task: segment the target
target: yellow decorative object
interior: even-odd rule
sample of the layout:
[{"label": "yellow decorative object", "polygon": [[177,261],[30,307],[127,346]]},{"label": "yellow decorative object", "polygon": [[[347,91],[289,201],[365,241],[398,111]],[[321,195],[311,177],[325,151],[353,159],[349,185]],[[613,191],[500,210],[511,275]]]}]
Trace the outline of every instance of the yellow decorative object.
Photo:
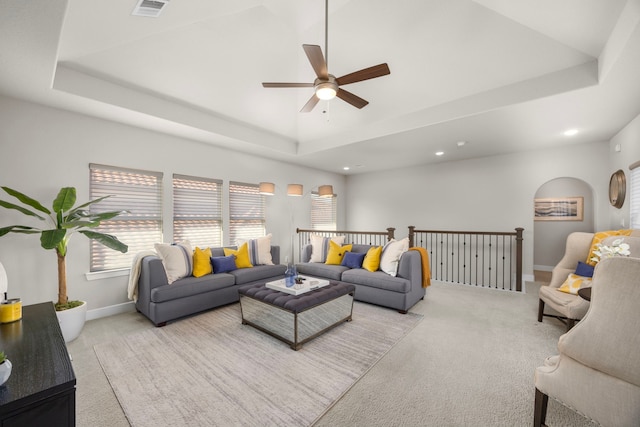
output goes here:
[{"label": "yellow decorative object", "polygon": [[602,243],[602,241],[608,237],[613,236],[621,235],[622,236],[630,236],[633,230],[629,229],[622,230],[613,230],[598,232],[594,233],[590,250],[587,258],[586,263],[592,266],[596,266],[596,261],[592,260],[594,256],[594,251],[598,250],[598,244]]},{"label": "yellow decorative object", "polygon": [[211,274],[213,271],[210,258],[211,258],[211,249],[207,248],[203,250],[196,246],[193,257],[193,277],[201,277],[208,274]]},{"label": "yellow decorative object", "polygon": [[325,264],[330,265],[340,265],[345,253],[352,250],[352,244],[346,245],[341,245],[337,243],[330,239],[329,244],[329,250]]},{"label": "yellow decorative object", "polygon": [[22,319],[22,304],[20,298],[16,298],[3,301],[0,304],[0,323],[8,323],[16,321]]},{"label": "yellow decorative object", "polygon": [[371,272],[375,272],[379,269],[381,253],[382,253],[382,246],[376,246],[378,247],[373,247],[368,250],[363,262],[363,268]]},{"label": "yellow decorative object", "polygon": [[238,269],[244,268],[248,268],[253,267],[250,261],[248,248],[248,244],[246,242],[240,246],[238,250],[228,249],[230,248],[223,248],[225,256],[233,255],[236,257],[235,262]]},{"label": "yellow decorative object", "polygon": [[580,276],[572,273],[568,275],[568,276],[564,283],[558,289],[559,291],[572,294],[577,295],[579,289],[583,287],[587,287],[591,286],[591,279],[586,277]]}]

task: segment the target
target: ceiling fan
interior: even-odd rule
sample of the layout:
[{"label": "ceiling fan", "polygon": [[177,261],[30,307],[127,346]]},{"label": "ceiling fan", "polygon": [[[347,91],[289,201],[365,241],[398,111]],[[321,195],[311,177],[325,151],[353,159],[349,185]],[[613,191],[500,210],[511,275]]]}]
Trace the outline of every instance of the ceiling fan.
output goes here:
[{"label": "ceiling fan", "polygon": [[328,100],[332,99],[336,96],[355,107],[360,109],[367,105],[367,101],[341,88],[341,86],[375,78],[390,74],[389,66],[386,63],[380,64],[351,73],[338,78],[328,72],[328,0],[325,0],[325,51],[326,55],[324,57],[320,46],[316,45],[303,44],[303,48],[312,67],[316,73],[317,77],[313,83],[284,83],[262,82],[263,87],[270,88],[314,87],[314,94],[302,108],[300,112],[310,112],[320,100]]}]

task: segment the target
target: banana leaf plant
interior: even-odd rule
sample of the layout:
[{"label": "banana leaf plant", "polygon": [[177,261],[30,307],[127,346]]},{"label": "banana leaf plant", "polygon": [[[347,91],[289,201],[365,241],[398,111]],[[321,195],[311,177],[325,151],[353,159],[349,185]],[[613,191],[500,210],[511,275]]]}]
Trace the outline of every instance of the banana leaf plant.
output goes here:
[{"label": "banana leaf plant", "polygon": [[128,251],[128,246],[121,242],[115,236],[94,231],[102,221],[111,219],[127,211],[114,211],[98,213],[92,213],[86,208],[109,197],[107,196],[95,199],[76,207],[76,189],[72,187],[62,188],[53,202],[51,211],[34,199],[8,187],[2,186],[4,191],[28,207],[20,206],[0,199],[0,206],[9,209],[16,210],[27,216],[46,222],[46,226],[41,228],[22,225],[14,225],[0,228],[0,237],[10,233],[33,234],[39,234],[41,247],[47,250],[55,249],[58,263],[58,301],[55,309],[59,311],[78,306],[80,302],[68,301],[66,274],[66,258],[69,240],[73,234],[77,232],[110,248],[124,253]]}]

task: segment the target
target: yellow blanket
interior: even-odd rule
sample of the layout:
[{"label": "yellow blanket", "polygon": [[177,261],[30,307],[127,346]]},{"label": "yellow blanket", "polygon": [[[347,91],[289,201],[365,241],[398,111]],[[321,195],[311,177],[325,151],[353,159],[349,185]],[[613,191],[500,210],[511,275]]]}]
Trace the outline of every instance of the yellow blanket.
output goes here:
[{"label": "yellow blanket", "polygon": [[595,267],[596,263],[592,258],[594,257],[594,251],[598,249],[598,244],[602,243],[602,241],[608,237],[613,236],[630,236],[633,231],[632,229],[622,229],[620,230],[615,230],[603,231],[594,233],[594,235],[589,253],[586,261],[584,262]]},{"label": "yellow blanket", "polygon": [[430,277],[430,268],[429,257],[427,252],[425,248],[421,247],[412,247],[408,250],[414,250],[419,252],[421,256],[422,262],[422,287],[425,288],[431,285]]}]

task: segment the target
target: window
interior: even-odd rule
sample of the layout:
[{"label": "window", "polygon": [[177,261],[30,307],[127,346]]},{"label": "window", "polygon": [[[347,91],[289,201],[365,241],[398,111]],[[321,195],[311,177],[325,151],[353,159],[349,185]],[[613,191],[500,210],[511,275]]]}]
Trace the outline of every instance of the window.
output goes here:
[{"label": "window", "polygon": [[124,254],[106,247],[92,240],[90,257],[91,261],[90,271],[94,272],[122,268],[129,268],[136,254],[141,251],[152,249],[154,244],[162,241],[162,173],[135,170],[94,164],[90,164],[90,194],[91,200],[108,195],[112,196],[97,204],[91,206],[92,212],[100,212],[121,210],[129,212],[107,221],[103,221],[97,231],[114,235],[124,243],[128,245],[128,252]]},{"label": "window", "polygon": [[334,194],[332,197],[321,197],[315,192],[311,192],[311,228],[315,230],[337,230],[337,198]]},{"label": "window", "polygon": [[640,229],[640,162],[636,162],[630,166],[631,171],[629,200],[630,202],[630,229]]},{"label": "window", "polygon": [[259,193],[259,185],[234,182],[230,182],[229,191],[229,213],[230,217],[229,236],[229,243],[234,245],[238,239],[249,239],[266,235],[266,229],[265,225],[266,221],[264,196]]},{"label": "window", "polygon": [[173,241],[177,242],[185,240],[189,240],[192,246],[201,248],[222,246],[222,203],[221,199],[222,193],[222,180],[217,180],[179,175],[173,174]]}]

